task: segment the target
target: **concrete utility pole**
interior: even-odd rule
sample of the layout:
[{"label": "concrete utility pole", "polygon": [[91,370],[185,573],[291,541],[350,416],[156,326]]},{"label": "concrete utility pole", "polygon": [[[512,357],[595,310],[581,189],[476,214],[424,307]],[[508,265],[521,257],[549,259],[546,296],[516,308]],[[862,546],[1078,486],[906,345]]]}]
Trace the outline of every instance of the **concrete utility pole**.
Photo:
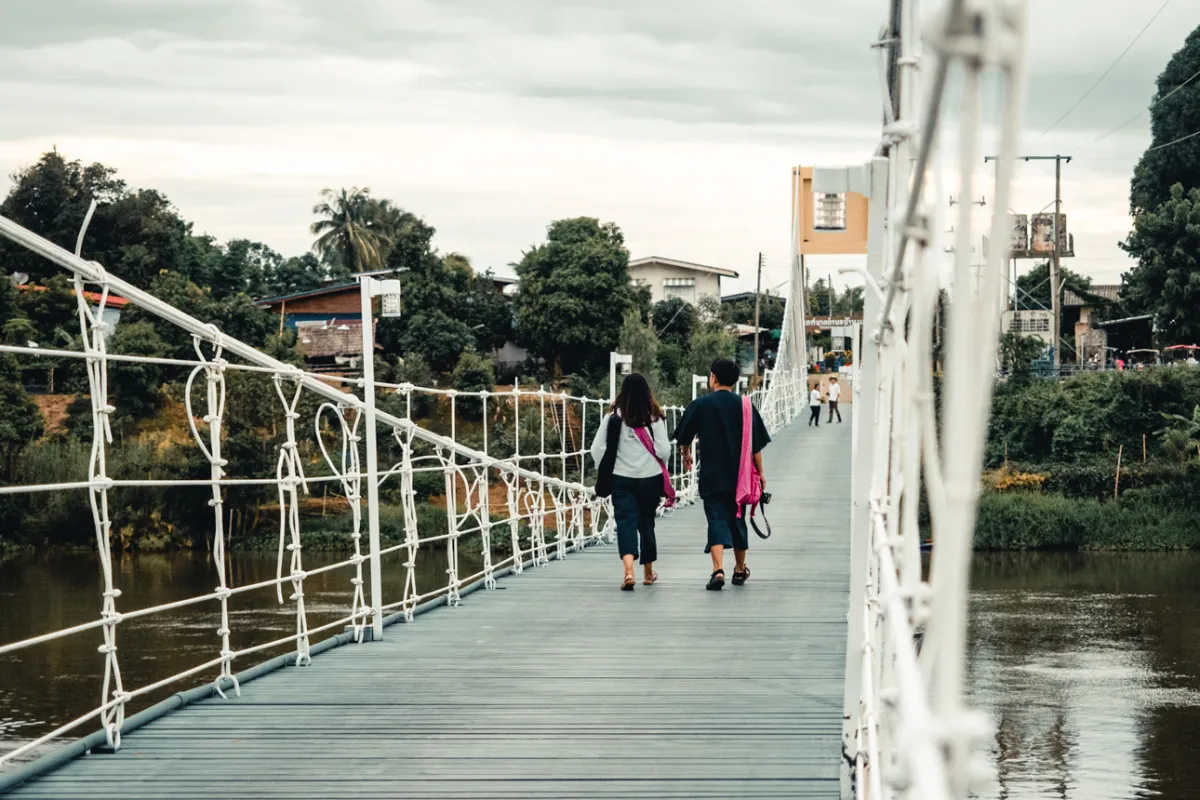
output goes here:
[{"label": "concrete utility pole", "polygon": [[1056,175],[1053,250],[1051,265],[1051,283],[1054,345],[1053,354],[1053,364],[1056,369],[1061,366],[1061,302],[1060,279],[1060,253],[1062,249],[1059,226],[1061,217],[1061,174],[1062,156],[1055,156]]},{"label": "concrete utility pole", "polygon": [[[1060,255],[1063,249],[1063,244],[1060,240],[1061,198],[1061,168],[1063,162],[1070,163],[1073,157],[1058,154],[1051,156],[1022,156],[1018,159],[1026,162],[1054,160],[1055,164],[1055,213],[1053,219],[1053,248],[1050,261],[1051,306],[1053,321],[1052,335],[1053,339],[1052,351],[1054,368],[1058,368],[1061,364],[1061,296],[1060,273]],[[998,156],[989,156],[984,159],[985,163],[998,160]]]},{"label": "concrete utility pole", "polygon": [[763,255],[760,251],[758,255],[754,324],[754,360],[753,375],[757,382],[759,374],[760,350],[760,320]]}]

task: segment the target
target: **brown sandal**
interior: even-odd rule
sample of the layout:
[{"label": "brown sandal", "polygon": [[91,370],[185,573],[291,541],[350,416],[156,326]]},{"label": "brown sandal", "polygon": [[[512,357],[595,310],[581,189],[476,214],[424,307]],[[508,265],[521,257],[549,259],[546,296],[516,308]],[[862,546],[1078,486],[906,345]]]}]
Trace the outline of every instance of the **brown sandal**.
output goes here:
[{"label": "brown sandal", "polygon": [[643,585],[647,586],[652,585],[657,582],[659,576],[656,571],[652,571],[650,578],[643,580]]}]

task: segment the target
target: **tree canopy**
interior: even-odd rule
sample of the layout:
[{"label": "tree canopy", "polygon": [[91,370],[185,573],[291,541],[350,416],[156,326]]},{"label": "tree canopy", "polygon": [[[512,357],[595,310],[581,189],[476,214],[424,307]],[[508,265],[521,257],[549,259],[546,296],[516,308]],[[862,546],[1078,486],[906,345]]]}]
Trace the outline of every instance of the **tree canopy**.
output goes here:
[{"label": "tree canopy", "polygon": [[547,241],[530,249],[515,267],[522,285],[517,300],[518,331],[523,343],[535,354],[559,365],[565,373],[600,363],[617,344],[626,313],[636,304],[628,273],[629,256],[620,227],[613,223],[601,223],[596,218],[580,217],[555,221],[548,226]]},{"label": "tree canopy", "polygon": [[1133,231],[1122,247],[1139,262],[1124,278],[1123,298],[1127,307],[1136,313],[1153,314],[1159,340],[1165,344],[1200,344],[1200,187],[1185,194],[1182,185],[1176,184],[1172,189],[1170,199],[1154,211],[1140,213],[1135,219]]},{"label": "tree canopy", "polygon": [[402,212],[384,201],[371,198],[369,188],[355,188],[335,190],[327,188],[321,192],[321,200],[313,207],[313,214],[320,218],[309,226],[312,234],[317,237],[313,246],[316,253],[335,258],[352,272],[364,272],[382,269],[391,245],[391,232]]},{"label": "tree canopy", "polygon": [[[163,269],[176,268],[191,230],[164,195],[149,189],[132,190],[116,174],[116,169],[97,163],[85,166],[80,160],[68,161],[56,151],[44,153],[35,164],[12,175],[14,187],[0,206],[1,214],[66,249],[73,251],[90,203],[94,198],[99,204],[83,240],[82,256],[102,263],[110,272],[144,288]],[[11,242],[0,241],[0,261],[8,272],[26,273],[34,281],[60,273],[59,268],[37,255]]]},{"label": "tree canopy", "polygon": [[1200,25],[1187,38],[1183,47],[1174,54],[1157,80],[1157,89],[1150,111],[1152,142],[1136,166],[1131,183],[1130,209],[1133,214],[1154,210],[1170,199],[1172,186],[1181,183],[1185,193],[1200,186],[1200,136],[1193,135],[1200,131],[1200,78],[1195,77],[1200,70]]}]

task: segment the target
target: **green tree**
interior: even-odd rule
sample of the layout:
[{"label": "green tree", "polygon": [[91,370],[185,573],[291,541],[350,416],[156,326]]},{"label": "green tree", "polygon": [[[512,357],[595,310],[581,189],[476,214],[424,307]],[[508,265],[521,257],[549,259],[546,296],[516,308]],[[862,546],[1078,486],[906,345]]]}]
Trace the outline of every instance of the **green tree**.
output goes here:
[{"label": "green tree", "polygon": [[474,275],[470,279],[462,299],[463,306],[462,310],[463,318],[472,330],[477,347],[494,350],[502,347],[514,337],[514,313],[512,300],[495,290],[494,275],[490,271],[482,275]]},{"label": "green tree", "polygon": [[834,316],[847,317],[861,315],[864,311],[864,300],[865,286],[850,286],[841,294],[836,297],[834,309]]},{"label": "green tree", "polygon": [[9,480],[13,474],[16,458],[24,447],[42,435],[44,428],[41,412],[22,387],[19,364],[11,355],[0,355],[0,479]]},{"label": "green tree", "polygon": [[1044,354],[1047,348],[1044,342],[1036,337],[1027,336],[1014,332],[1009,332],[1002,336],[1000,342],[1000,360],[1003,367],[1016,377],[1028,377],[1031,373],[1031,362]]},{"label": "green tree", "polygon": [[[1016,283],[1019,304],[1025,308],[1039,308],[1049,310],[1051,306],[1050,266],[1047,261],[1033,267],[1025,274],[1018,277]],[[1060,291],[1069,290],[1098,305],[1108,303],[1104,299],[1091,294],[1092,279],[1081,275],[1065,267],[1060,266]]]},{"label": "green tree", "polygon": [[224,298],[235,294],[244,293],[259,297],[265,296],[273,279],[283,262],[283,257],[267,245],[245,239],[233,239],[225,246],[219,269],[207,285],[215,298]]},{"label": "green tree", "polygon": [[327,283],[341,283],[349,280],[352,274],[343,266],[320,260],[312,252],[284,259],[267,278],[265,285],[260,296],[278,296],[316,289]]},{"label": "green tree", "polygon": [[322,190],[320,202],[313,206],[313,213],[320,218],[309,227],[315,237],[314,251],[325,256],[335,255],[351,272],[364,272],[382,269],[391,243],[390,225],[397,221],[390,206],[385,206],[371,197],[369,188],[356,188],[336,190],[328,189]]},{"label": "green tree", "polygon": [[626,313],[634,306],[634,292],[630,285],[628,267],[629,257],[621,230],[613,223],[602,224],[595,218],[580,217],[555,221],[548,226],[547,242],[530,249],[516,266],[521,288],[517,298],[517,324],[521,340],[534,354],[558,365],[564,373],[599,364],[616,345]]},{"label": "green tree", "polygon": [[[432,242],[436,229],[414,214],[398,207],[387,200],[381,200],[380,205],[380,212],[388,237],[388,250],[386,263],[389,268],[420,271],[427,259],[435,254]],[[446,258],[453,260],[457,258],[466,263],[465,257],[452,254]]]},{"label": "green tree", "polygon": [[465,306],[473,274],[468,261],[460,255],[452,254],[442,258],[427,250],[401,277],[404,293],[404,313],[400,318],[384,320],[380,325],[378,339],[386,354],[418,355],[438,371],[444,373],[452,371],[463,351],[476,345],[476,332],[472,327],[483,323],[474,322]]},{"label": "green tree", "polygon": [[1131,183],[1130,208],[1133,215],[1155,210],[1171,199],[1173,185],[1182,183],[1185,193],[1200,186],[1200,137],[1193,136],[1200,128],[1200,81],[1191,79],[1200,69],[1200,27],[1196,27],[1188,36],[1182,48],[1174,54],[1157,80],[1157,90],[1150,111],[1152,142],[1136,166]]},{"label": "green tree", "polygon": [[1124,275],[1123,301],[1133,313],[1152,313],[1160,341],[1169,344],[1200,342],[1200,188],[1194,188],[1185,195],[1182,185],[1172,187],[1170,199],[1155,210],[1137,214],[1133,230],[1122,248],[1139,262],[1132,270]]},{"label": "green tree", "polygon": [[712,362],[720,358],[731,359],[735,357],[737,349],[737,340],[728,332],[720,328],[704,327],[697,331],[692,340],[688,360],[693,375],[708,375]]},{"label": "green tree", "polygon": [[[159,299],[204,322],[215,324],[225,333],[252,346],[262,347],[271,333],[278,329],[269,311],[257,306],[244,291],[220,299],[179,272],[167,271],[154,278],[148,290]],[[131,304],[123,312],[121,321],[117,328],[118,333],[128,324],[143,322],[151,324],[165,343],[170,357],[191,359],[195,357],[192,335],[177,326],[163,323],[159,317]]]},{"label": "green tree", "polygon": [[621,327],[618,348],[620,352],[632,355],[632,368],[647,377],[652,389],[657,389],[659,384],[659,367],[658,356],[660,344],[654,330],[645,324],[640,318],[636,310],[631,310],[627,315]]},{"label": "green tree", "polygon": [[661,341],[665,344],[672,344],[686,348],[696,326],[696,309],[690,304],[680,298],[674,297],[655,303],[650,314],[654,330]]},{"label": "green tree", "polygon": [[[115,361],[108,364],[109,401],[116,409],[114,420],[124,425],[148,417],[159,407],[161,389],[166,380],[163,366],[151,363]],[[108,344],[108,350],[115,354],[163,358],[169,355],[168,343],[159,335],[160,326],[148,320],[120,323]]]},{"label": "green tree", "polygon": [[17,306],[21,314],[29,319],[38,334],[39,343],[44,344],[61,339],[60,332],[68,336],[79,332],[78,305],[71,282],[64,274],[59,273],[44,279],[41,283],[27,285],[18,292]]},{"label": "green tree", "polygon": [[831,298],[831,288],[824,278],[818,278],[813,286],[807,293],[807,297],[810,316],[817,316],[824,317],[831,316],[831,302],[836,300],[836,291]]},{"label": "green tree", "polygon": [[[467,349],[461,355],[452,373],[452,384],[459,392],[469,392],[492,391],[495,386],[494,365],[490,359],[477,353],[471,349]],[[464,418],[476,420],[482,418],[482,400],[464,397],[456,400],[456,409]]]},{"label": "green tree", "polygon": [[[97,162],[86,166],[80,161],[68,161],[56,151],[44,153],[35,164],[12,175],[13,188],[0,206],[0,213],[68,250],[73,250],[89,205],[93,198],[99,204],[83,241],[82,256],[101,263],[112,273],[144,288],[162,270],[178,266],[190,231],[165,196],[153,190],[131,190],[113,169]],[[59,268],[37,255],[11,242],[0,241],[0,263],[5,263],[5,271],[26,273],[36,280],[60,273]]]},{"label": "green tree", "polygon": [[[764,294],[759,307],[759,326],[769,331],[781,328],[785,312],[784,299]],[[755,303],[752,299],[723,304],[723,316],[730,324],[753,325],[755,317]]]}]

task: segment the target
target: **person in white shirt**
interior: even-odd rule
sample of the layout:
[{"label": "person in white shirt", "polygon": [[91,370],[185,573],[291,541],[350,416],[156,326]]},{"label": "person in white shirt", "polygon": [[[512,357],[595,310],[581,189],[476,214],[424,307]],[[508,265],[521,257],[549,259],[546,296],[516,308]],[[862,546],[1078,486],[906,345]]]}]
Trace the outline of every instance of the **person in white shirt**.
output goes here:
[{"label": "person in white shirt", "polygon": [[[599,468],[598,482],[611,475],[611,495],[615,518],[619,552],[624,565],[625,577],[620,589],[630,591],[635,583],[633,561],[639,557],[639,532],[640,536],[640,561],[644,570],[644,585],[652,585],[659,577],[652,567],[657,558],[655,519],[664,490],[663,462],[669,456],[671,447],[663,410],[655,400],[644,376],[634,373],[625,377],[619,394],[597,432],[591,447],[591,453]],[[648,429],[654,452],[637,436],[637,429]],[[609,444],[615,439],[615,452],[609,452]]]},{"label": "person in white shirt", "polygon": [[821,415],[822,398],[819,386],[815,386],[810,392],[810,408],[811,414],[808,425],[814,425],[819,426]]},{"label": "person in white shirt", "polygon": [[829,411],[828,423],[832,423],[836,412],[839,425],[842,421],[838,405],[841,389],[837,377],[831,377],[828,389]]}]

